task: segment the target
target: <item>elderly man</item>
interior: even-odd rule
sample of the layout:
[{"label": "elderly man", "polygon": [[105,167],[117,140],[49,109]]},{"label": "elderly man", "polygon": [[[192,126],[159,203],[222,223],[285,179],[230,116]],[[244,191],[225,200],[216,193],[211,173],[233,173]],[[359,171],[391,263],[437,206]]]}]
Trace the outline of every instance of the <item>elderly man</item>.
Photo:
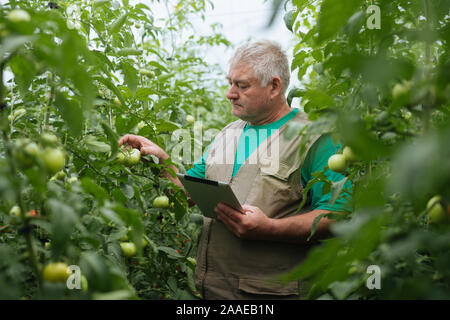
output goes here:
[{"label": "elderly man", "polygon": [[[286,55],[276,43],[269,41],[261,41],[244,45],[237,49],[230,62],[230,68],[227,76],[230,86],[227,96],[232,106],[232,114],[240,119],[228,125],[218,134],[202,156],[187,173],[192,176],[228,182],[243,206],[242,212],[220,203],[216,208],[217,219],[205,218],[197,251],[196,284],[205,299],[296,299],[305,297],[308,289],[306,283],[298,281],[285,285],[267,280],[290,270],[304,260],[311,245],[306,240],[310,234],[314,219],[323,213],[349,211],[348,200],[342,199],[329,206],[330,194],[322,195],[322,185],[316,183],[311,190],[307,204],[300,212],[296,213],[303,196],[303,189],[312,177],[312,173],[323,170],[328,160],[340,147],[333,144],[329,135],[314,138],[306,143],[307,149],[303,155],[298,152],[303,137],[299,136],[287,141],[282,136],[288,123],[295,122],[305,125],[309,123],[305,114],[296,109],[289,108],[284,95],[289,84],[290,69]],[[139,149],[143,155],[153,154],[163,161],[169,157],[166,152],[146,138],[126,134],[119,142]],[[327,236],[331,221],[323,218],[317,226],[316,239]],[[327,175],[330,180],[339,181],[343,176],[328,170]],[[165,171],[163,175],[182,188],[181,182]],[[222,159],[235,159],[230,164]]]}]

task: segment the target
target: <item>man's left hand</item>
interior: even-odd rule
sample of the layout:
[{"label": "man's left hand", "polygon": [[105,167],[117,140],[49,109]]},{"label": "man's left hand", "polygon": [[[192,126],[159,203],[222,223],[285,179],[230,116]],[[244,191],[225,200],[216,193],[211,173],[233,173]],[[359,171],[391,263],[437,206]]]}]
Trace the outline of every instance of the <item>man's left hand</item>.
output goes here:
[{"label": "man's left hand", "polygon": [[272,231],[273,223],[272,219],[266,216],[260,208],[254,206],[246,205],[242,205],[243,212],[235,210],[235,209],[223,203],[219,203],[214,210],[217,214],[219,219],[225,224],[225,226],[239,238],[244,239],[262,240],[270,238],[270,232]]}]

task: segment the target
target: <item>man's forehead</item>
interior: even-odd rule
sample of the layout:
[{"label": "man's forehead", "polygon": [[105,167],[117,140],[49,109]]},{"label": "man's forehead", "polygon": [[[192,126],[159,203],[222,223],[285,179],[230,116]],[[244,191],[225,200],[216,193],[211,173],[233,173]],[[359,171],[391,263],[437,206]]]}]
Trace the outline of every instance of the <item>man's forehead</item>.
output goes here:
[{"label": "man's forehead", "polygon": [[252,82],[250,81],[254,78],[250,77],[243,77],[245,76],[240,77],[236,77],[234,78],[230,76],[228,76],[226,77],[228,81],[233,82]]},{"label": "man's forehead", "polygon": [[227,80],[231,81],[240,82],[244,82],[244,81],[248,82],[254,79],[253,72],[252,68],[248,66],[244,65],[236,65],[238,66],[230,67],[227,77],[226,76]]}]

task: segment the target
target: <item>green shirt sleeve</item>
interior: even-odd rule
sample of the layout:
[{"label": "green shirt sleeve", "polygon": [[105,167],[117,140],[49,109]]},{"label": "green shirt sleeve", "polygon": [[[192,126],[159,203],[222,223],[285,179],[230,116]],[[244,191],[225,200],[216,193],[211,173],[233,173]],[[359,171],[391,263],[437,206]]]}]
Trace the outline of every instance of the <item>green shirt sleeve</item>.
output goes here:
[{"label": "green shirt sleeve", "polygon": [[194,164],[192,168],[186,171],[186,174],[193,177],[205,179],[206,177],[205,170],[206,172],[205,165],[208,150],[210,146],[208,146],[201,158],[197,161]]},{"label": "green shirt sleeve", "polygon": [[[304,188],[310,180],[313,179],[312,173],[323,170],[324,167],[328,165],[328,160],[330,156],[335,154],[341,147],[341,144],[334,145],[330,135],[328,134],[322,136],[313,144],[308,153],[301,171],[301,181]],[[315,183],[310,190],[312,201],[311,206],[313,210],[320,209],[335,211],[344,211],[351,212],[351,198],[349,192],[351,189],[351,182],[347,181],[342,192],[331,207],[331,191],[323,196],[322,192],[324,182]],[[325,173],[326,178],[336,183],[346,177],[339,173],[334,172],[329,169]]]}]

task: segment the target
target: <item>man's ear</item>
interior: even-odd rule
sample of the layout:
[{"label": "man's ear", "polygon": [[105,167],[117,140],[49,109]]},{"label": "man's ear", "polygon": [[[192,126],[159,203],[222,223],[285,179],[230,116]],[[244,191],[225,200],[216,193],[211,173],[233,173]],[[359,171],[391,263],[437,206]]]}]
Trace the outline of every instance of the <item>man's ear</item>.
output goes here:
[{"label": "man's ear", "polygon": [[276,76],[274,78],[273,76],[271,83],[270,82],[271,88],[271,98],[274,98],[280,95],[282,91],[282,82],[280,78],[281,77]]}]

